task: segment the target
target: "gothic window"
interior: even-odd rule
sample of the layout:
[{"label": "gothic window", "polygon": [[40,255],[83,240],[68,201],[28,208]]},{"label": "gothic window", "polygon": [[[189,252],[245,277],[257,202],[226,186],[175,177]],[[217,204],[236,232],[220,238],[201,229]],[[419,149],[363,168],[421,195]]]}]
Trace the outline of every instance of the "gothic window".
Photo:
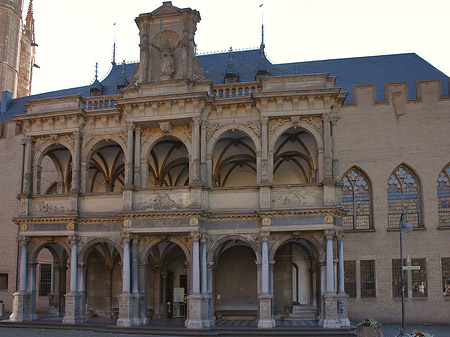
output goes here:
[{"label": "gothic window", "polygon": [[418,266],[421,268],[418,270],[412,270],[412,297],[427,297],[427,267],[425,258],[419,258],[417,259],[411,259],[411,266]]},{"label": "gothic window", "polygon": [[[402,267],[401,260],[399,259],[393,259],[392,262],[392,285],[393,297],[401,297],[402,288],[401,285],[401,273]],[[404,274],[405,284],[405,289],[408,289],[408,274],[405,270]],[[407,261],[405,258],[403,261],[403,265],[405,266],[407,265]],[[407,291],[405,291],[405,296],[408,296]]]},{"label": "gothic window", "polygon": [[317,154],[317,147],[313,136],[304,130],[300,129],[290,129],[280,136],[275,145],[273,163],[273,180],[274,184],[303,184],[315,182],[315,169],[314,160]]},{"label": "gothic window", "polygon": [[438,206],[439,222],[439,226],[450,226],[450,163],[441,171],[437,180],[437,186]]},{"label": "gothic window", "polygon": [[352,168],[343,176],[342,203],[343,207],[349,211],[343,220],[345,230],[364,230],[371,229],[371,212],[370,187],[368,179],[361,171],[356,168]]},{"label": "gothic window", "polygon": [[48,295],[51,291],[52,268],[52,264],[41,264],[39,265],[40,269],[40,273],[39,290],[39,296],[48,296]]},{"label": "gothic window", "polygon": [[443,296],[450,296],[450,257],[446,257],[441,259],[442,271],[442,286]]},{"label": "gothic window", "polygon": [[375,260],[361,260],[360,263],[361,294],[361,298],[368,297],[376,297],[376,290],[375,267]]},{"label": "gothic window", "polygon": [[344,290],[347,295],[352,298],[356,298],[356,261],[354,260],[350,260],[348,261],[344,261]]},{"label": "gothic window", "polygon": [[403,211],[407,216],[409,221],[415,228],[420,227],[420,213],[419,192],[420,192],[418,180],[416,176],[409,168],[404,165],[400,165],[391,175],[387,185],[388,217],[388,228],[393,229],[399,229],[399,222],[402,212]]}]

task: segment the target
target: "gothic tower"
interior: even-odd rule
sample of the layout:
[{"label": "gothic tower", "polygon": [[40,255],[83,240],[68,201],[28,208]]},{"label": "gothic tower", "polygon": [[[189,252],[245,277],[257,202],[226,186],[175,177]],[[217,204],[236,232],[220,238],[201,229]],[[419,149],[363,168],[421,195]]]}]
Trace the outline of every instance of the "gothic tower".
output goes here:
[{"label": "gothic tower", "polygon": [[6,91],[10,92],[13,98],[29,95],[31,88],[31,76],[35,53],[34,48],[35,44],[34,37],[34,22],[32,10],[32,0],[30,2],[28,13],[25,26],[22,20],[22,15],[24,0],[0,0],[0,92]]}]

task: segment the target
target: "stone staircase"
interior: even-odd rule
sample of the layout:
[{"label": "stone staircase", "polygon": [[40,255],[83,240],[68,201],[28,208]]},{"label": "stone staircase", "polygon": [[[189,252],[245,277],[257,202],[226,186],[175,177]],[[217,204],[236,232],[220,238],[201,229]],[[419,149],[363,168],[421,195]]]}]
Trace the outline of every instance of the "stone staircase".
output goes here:
[{"label": "stone staircase", "polygon": [[292,312],[292,313],[285,314],[280,317],[280,320],[291,321],[315,321],[316,319],[316,312],[315,308],[311,305],[293,305]]}]

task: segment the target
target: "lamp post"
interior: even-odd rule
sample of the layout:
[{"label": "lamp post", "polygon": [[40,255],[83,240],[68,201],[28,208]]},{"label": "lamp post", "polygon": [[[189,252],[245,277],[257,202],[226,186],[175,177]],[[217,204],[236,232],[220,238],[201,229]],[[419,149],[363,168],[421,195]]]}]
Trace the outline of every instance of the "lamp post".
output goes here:
[{"label": "lamp post", "polygon": [[403,260],[402,237],[402,231],[405,231],[405,233],[409,233],[413,230],[413,226],[410,222],[409,224],[406,213],[402,209],[402,213],[399,222],[400,244],[400,249],[401,271],[401,287],[402,309],[402,321],[400,330],[400,334],[397,336],[404,336],[405,326],[405,288],[404,267]]}]

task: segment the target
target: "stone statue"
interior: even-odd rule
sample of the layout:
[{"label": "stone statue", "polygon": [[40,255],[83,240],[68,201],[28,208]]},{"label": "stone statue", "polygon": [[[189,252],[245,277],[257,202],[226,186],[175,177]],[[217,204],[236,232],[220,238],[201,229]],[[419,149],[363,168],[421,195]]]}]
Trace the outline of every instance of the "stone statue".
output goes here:
[{"label": "stone statue", "polygon": [[161,74],[164,75],[169,75],[171,79],[174,73],[174,64],[173,51],[168,40],[165,40],[162,47],[161,52]]}]

